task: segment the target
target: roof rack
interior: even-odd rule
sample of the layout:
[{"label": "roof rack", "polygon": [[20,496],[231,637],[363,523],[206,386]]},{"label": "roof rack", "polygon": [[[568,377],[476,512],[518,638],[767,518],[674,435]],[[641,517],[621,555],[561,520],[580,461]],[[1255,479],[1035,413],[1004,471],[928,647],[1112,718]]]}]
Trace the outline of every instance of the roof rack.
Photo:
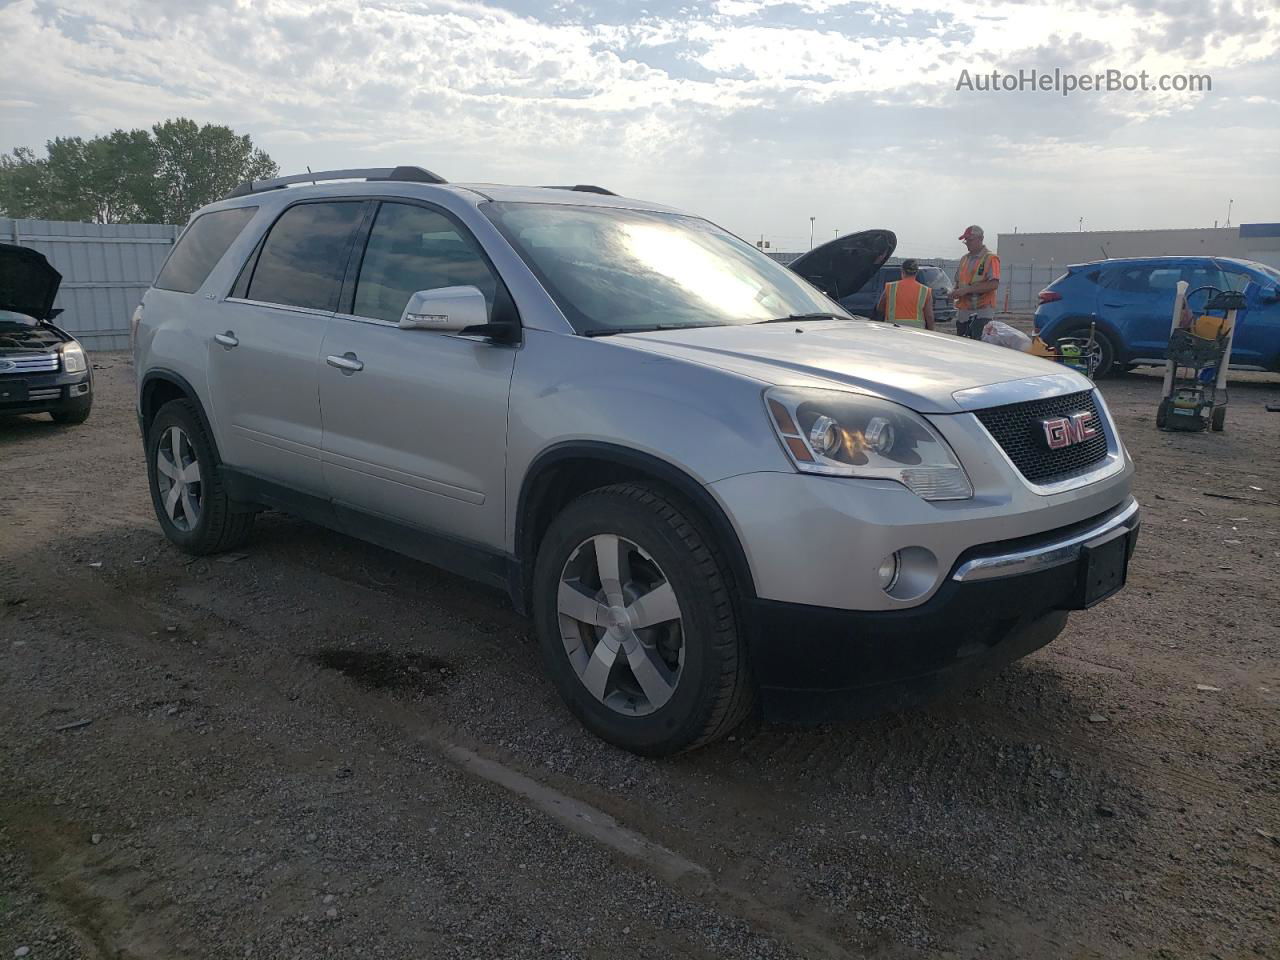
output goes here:
[{"label": "roof rack", "polygon": [[612,196],[618,196],[615,192],[596,185],[582,184],[575,185],[544,185],[543,189],[558,189]]},{"label": "roof rack", "polygon": [[418,166],[398,166],[393,168],[368,168],[310,172],[258,181],[247,181],[238,185],[223,198],[228,199],[286,187],[291,184],[329,181],[363,179],[369,181],[394,181],[439,184],[448,183],[445,179],[430,171]]}]

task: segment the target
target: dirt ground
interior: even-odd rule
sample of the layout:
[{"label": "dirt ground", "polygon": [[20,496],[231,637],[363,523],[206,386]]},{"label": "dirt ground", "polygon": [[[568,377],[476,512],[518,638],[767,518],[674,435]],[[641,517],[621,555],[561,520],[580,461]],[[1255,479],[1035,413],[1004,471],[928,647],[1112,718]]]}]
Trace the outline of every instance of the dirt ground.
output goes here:
[{"label": "dirt ground", "polygon": [[845,726],[790,729],[752,720],[727,742],[669,761],[641,760],[595,741],[570,718],[543,677],[529,627],[500,597],[434,569],[280,515],[264,515],[243,554],[193,561],[163,540],[148,500],[132,403],[129,357],[98,354],[97,408],[84,427],[61,428],[35,416],[0,422],[0,957],[173,960],[177,958],[840,957],[1280,957],[1280,417],[1262,406],[1280,400],[1280,378],[1246,374],[1233,387],[1227,433],[1170,436],[1154,429],[1158,380],[1144,372],[1103,383],[1137,467],[1145,521],[1128,588],[1116,599],[1073,617],[1066,635],[976,691],[927,709]]}]

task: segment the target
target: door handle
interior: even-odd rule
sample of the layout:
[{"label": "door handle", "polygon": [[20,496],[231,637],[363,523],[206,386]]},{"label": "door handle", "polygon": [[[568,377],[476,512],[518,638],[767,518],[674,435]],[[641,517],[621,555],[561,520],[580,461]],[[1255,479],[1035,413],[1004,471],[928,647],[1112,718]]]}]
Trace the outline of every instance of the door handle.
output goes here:
[{"label": "door handle", "polygon": [[363,370],[364,366],[363,362],[358,359],[354,353],[349,352],[341,356],[335,356],[331,355],[326,358],[327,363],[348,375]]},{"label": "door handle", "polygon": [[223,334],[216,334],[213,339],[225,348],[230,349],[238,346],[239,341],[231,330]]}]

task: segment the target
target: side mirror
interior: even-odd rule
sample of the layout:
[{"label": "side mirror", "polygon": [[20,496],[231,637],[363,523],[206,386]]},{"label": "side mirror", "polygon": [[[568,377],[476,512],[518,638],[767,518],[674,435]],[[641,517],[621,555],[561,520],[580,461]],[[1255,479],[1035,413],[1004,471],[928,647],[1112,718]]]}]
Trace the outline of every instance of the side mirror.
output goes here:
[{"label": "side mirror", "polygon": [[1259,298],[1261,303],[1270,304],[1280,302],[1280,286],[1273,286],[1262,290]]},{"label": "side mirror", "polygon": [[471,327],[488,325],[488,310],[484,296],[478,288],[472,285],[465,285],[418,291],[411,296],[399,321],[399,328],[426,330],[444,333],[457,333]]}]

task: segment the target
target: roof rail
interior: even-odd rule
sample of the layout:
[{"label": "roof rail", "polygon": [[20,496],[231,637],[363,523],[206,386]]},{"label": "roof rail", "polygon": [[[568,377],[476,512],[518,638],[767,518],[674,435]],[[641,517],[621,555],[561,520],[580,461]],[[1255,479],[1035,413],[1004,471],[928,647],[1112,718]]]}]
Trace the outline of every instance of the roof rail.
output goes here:
[{"label": "roof rail", "polygon": [[264,180],[242,182],[223,198],[228,199],[286,187],[291,184],[327,181],[362,179],[369,181],[392,181],[443,184],[447,180],[422,167],[401,165],[393,168],[365,168],[310,172]]},{"label": "roof rail", "polygon": [[615,192],[596,185],[582,184],[575,185],[544,185],[543,189],[558,189],[612,196],[618,196]]}]

